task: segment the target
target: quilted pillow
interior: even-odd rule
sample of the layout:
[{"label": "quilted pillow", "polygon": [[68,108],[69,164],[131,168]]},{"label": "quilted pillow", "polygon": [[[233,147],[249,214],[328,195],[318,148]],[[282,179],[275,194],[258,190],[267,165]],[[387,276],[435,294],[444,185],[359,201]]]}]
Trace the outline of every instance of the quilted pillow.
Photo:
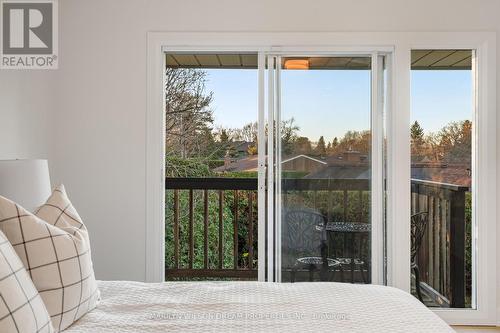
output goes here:
[{"label": "quilted pillow", "polygon": [[30,333],[34,332],[47,333],[53,332],[51,321],[46,308],[36,288],[30,278],[20,259],[3,233],[0,230],[0,332],[10,333],[11,332]]},{"label": "quilted pillow", "polygon": [[0,196],[0,230],[3,231],[22,261],[30,275],[44,302],[56,331],[60,331],[66,328],[96,306],[99,299],[99,293],[95,279],[92,265],[88,232],[82,221],[66,195],[64,186],[60,185],[54,191],[46,203],[39,208],[35,215],[9,200]]}]

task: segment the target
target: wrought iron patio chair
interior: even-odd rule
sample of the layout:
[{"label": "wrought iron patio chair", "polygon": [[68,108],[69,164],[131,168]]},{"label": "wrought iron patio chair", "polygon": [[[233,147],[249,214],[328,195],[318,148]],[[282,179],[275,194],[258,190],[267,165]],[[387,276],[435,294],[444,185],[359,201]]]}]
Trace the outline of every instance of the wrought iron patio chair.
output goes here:
[{"label": "wrought iron patio chair", "polygon": [[339,270],[341,274],[341,280],[343,279],[342,266],[338,260],[327,257],[326,233],[325,228],[318,230],[317,226],[326,224],[326,217],[314,210],[304,209],[292,210],[285,211],[282,229],[282,241],[283,261],[284,267],[291,267],[291,282],[295,282],[297,272],[306,268],[309,272],[309,281],[314,281],[314,272],[319,271],[321,281],[333,280],[335,271]]}]

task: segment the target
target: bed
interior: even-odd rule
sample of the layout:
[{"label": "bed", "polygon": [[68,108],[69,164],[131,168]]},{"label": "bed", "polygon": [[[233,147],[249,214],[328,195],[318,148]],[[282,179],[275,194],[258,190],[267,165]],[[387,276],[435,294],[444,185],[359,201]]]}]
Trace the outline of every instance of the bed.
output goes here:
[{"label": "bed", "polygon": [[99,281],[102,299],[98,307],[86,315],[66,330],[67,333],[124,332],[308,332],[422,332],[455,332],[437,316],[412,296],[394,288],[371,285],[358,285],[335,283],[299,283],[289,284],[246,282],[182,282],[146,283],[123,281]]}]

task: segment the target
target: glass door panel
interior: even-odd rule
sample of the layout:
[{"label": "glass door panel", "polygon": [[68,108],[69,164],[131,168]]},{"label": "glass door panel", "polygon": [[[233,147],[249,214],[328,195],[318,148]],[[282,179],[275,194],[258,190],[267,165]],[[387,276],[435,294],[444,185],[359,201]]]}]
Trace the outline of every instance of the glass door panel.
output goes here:
[{"label": "glass door panel", "polygon": [[165,172],[165,280],[257,280],[259,267],[265,259],[265,252],[260,244],[264,227],[261,216],[265,206],[263,202],[265,195],[259,189],[263,149],[258,149],[262,120],[258,118],[259,77],[258,54],[246,52],[166,52],[165,57]]},{"label": "glass door panel", "polygon": [[[375,176],[382,178],[381,166],[373,167],[372,105],[377,105],[377,98],[373,98],[372,56],[276,57],[277,65],[274,86],[276,93],[274,122],[276,130],[275,161],[275,188],[276,250],[277,281],[286,282],[317,281],[332,281],[356,283],[370,283],[372,259],[372,188],[374,168],[381,173]],[[377,123],[377,133],[381,133],[381,125]],[[382,195],[382,188],[377,188],[377,195]],[[382,158],[376,158],[377,163],[381,164]],[[380,150],[378,157],[383,156]]]},{"label": "glass door panel", "polygon": [[411,232],[411,277],[412,293],[426,305],[432,307],[475,308],[475,253],[474,249],[475,231],[474,187],[475,177],[475,150],[473,145],[475,134],[474,106],[475,92],[474,52],[470,50],[412,50],[411,91],[412,106],[411,113]]}]

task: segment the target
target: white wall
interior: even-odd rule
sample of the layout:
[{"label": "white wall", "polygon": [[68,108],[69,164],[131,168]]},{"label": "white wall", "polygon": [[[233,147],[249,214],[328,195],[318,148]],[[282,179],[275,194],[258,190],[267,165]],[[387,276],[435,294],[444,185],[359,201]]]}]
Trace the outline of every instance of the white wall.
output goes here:
[{"label": "white wall", "polygon": [[46,71],[22,71],[0,70],[0,159],[9,159],[34,157],[39,158],[47,158],[49,149],[50,121],[53,100],[52,95],[54,73]]},{"label": "white wall", "polygon": [[[230,1],[106,0],[60,0],[60,66],[53,83],[50,76],[32,72],[0,73],[0,85],[1,91],[0,156],[49,154],[53,181],[65,183],[72,199],[89,226],[92,235],[97,278],[143,280],[145,276],[144,256],[145,250],[145,150],[146,80],[146,35],[149,31],[495,31],[500,34],[500,1],[421,0],[417,1],[385,0],[375,1],[343,1],[321,0],[311,1],[279,0]],[[25,86],[39,88],[27,100],[22,93]],[[30,131],[27,137],[17,129],[24,120],[28,122]],[[53,99],[45,100],[52,90]]]}]

